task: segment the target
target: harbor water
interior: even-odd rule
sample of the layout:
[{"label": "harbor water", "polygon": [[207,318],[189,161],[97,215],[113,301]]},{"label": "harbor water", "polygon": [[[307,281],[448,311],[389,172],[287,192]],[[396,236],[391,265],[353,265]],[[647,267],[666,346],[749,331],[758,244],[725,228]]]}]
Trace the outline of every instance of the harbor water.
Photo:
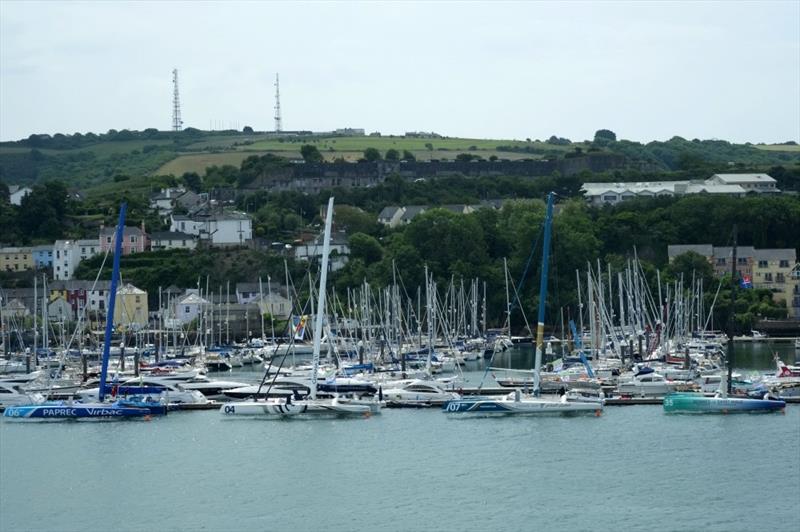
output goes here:
[{"label": "harbor water", "polygon": [[[216,411],[176,413],[149,421],[20,423],[0,421],[0,531],[82,531],[91,529],[248,531],[253,530],[386,530],[796,530],[800,495],[800,405],[788,405],[784,414],[709,416],[664,414],[660,406],[607,407],[603,416],[452,418],[438,410],[384,410],[381,415],[358,419],[282,420],[224,418]],[[743,370],[770,370],[770,347],[747,346],[736,351],[749,361]],[[530,354],[511,351],[507,356],[524,360]],[[479,379],[483,372],[473,366],[469,379]],[[781,348],[785,362],[794,359],[789,349]]]}]

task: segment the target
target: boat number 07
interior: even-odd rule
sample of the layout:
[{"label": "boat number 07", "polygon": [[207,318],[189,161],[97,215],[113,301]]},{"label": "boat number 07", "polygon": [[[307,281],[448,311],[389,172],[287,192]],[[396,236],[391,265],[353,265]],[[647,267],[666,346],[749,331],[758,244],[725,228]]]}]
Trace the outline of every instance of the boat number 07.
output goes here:
[{"label": "boat number 07", "polygon": [[224,412],[226,414],[234,414],[235,412],[235,407],[231,405],[227,405],[226,407],[225,405]]},{"label": "boat number 07", "polygon": [[454,412],[460,411],[459,410],[460,405],[454,402],[450,402],[447,406],[447,411]]}]

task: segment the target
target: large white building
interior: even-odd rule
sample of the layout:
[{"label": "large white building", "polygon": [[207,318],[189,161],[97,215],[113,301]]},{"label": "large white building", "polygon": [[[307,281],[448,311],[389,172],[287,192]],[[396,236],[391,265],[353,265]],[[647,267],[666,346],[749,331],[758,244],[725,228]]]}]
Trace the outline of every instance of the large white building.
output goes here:
[{"label": "large white building", "polygon": [[191,216],[179,215],[171,215],[170,232],[179,232],[197,236],[200,240],[207,240],[211,246],[226,246],[243,245],[252,240],[252,219],[244,213],[234,212],[220,214]]},{"label": "large white building", "polygon": [[67,280],[71,279],[79,263],[84,260],[100,253],[100,244],[99,239],[73,240],[57,240],[53,247],[53,272],[55,280]]},{"label": "large white building", "polygon": [[732,196],[743,196],[750,192],[763,193],[774,193],[781,192],[775,187],[776,181],[766,174],[717,174],[706,180],[606,183],[584,183],[582,189],[587,200],[593,205],[616,204],[622,201],[638,197],[650,197],[673,196],[692,194],[716,194]]},{"label": "large white building", "polygon": [[[347,235],[341,232],[335,232],[331,234],[329,265],[330,271],[336,271],[344,267],[348,261],[350,250]],[[294,246],[294,253],[296,260],[310,261],[311,259],[322,260],[324,233],[319,235],[311,241]]]}]

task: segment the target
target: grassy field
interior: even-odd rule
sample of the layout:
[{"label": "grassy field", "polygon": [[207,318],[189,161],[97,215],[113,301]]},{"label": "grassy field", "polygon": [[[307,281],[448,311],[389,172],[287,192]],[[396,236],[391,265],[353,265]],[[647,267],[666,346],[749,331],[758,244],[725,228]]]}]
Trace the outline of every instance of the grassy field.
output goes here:
[{"label": "grassy field", "polygon": [[[246,158],[253,155],[262,155],[267,152],[261,151],[238,151],[236,152],[208,153],[202,153],[181,155],[162,166],[153,173],[156,175],[169,175],[180,176],[187,172],[196,172],[203,175],[207,167],[214,165],[218,166],[229,165],[240,167],[242,161]],[[299,148],[294,151],[293,157],[300,157]]]},{"label": "grassy field", "polygon": [[[174,143],[169,140],[131,140],[129,141],[107,142],[101,142],[78,148],[65,150],[47,149],[38,149],[43,153],[49,155],[54,155],[85,152],[90,151],[94,152],[98,158],[121,153],[128,153],[137,150],[141,151],[144,146],[153,145],[171,145]],[[30,147],[7,146],[0,146],[0,154],[26,153],[31,151]]]},{"label": "grassy field", "polygon": [[399,151],[408,150],[413,152],[418,151],[428,151],[427,143],[433,146],[433,151],[441,149],[453,151],[468,151],[470,147],[480,150],[495,150],[498,145],[513,146],[529,146],[539,149],[571,150],[571,146],[554,146],[549,144],[512,140],[447,138],[434,139],[424,138],[357,136],[359,137],[308,137],[282,140],[276,139],[266,139],[257,141],[250,145],[239,147],[239,149],[274,151],[285,151],[290,150],[289,146],[300,146],[304,144],[311,144],[317,146],[323,153],[331,148],[336,151],[362,151],[367,148],[375,148],[382,152],[393,148]]},{"label": "grassy field", "polygon": [[775,144],[771,145],[755,145],[755,148],[767,151],[795,152],[800,152],[800,145],[784,144]]}]

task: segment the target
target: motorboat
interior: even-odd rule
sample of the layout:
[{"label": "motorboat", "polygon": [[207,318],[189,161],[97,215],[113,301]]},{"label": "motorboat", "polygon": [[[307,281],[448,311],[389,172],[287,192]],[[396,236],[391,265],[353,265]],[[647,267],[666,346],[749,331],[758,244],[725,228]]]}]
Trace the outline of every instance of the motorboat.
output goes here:
[{"label": "motorboat", "polygon": [[183,382],[180,385],[183,390],[196,390],[203,394],[207,399],[229,399],[225,392],[229,390],[250,386],[246,383],[213,379],[203,376],[198,376],[191,380]]},{"label": "motorboat", "polygon": [[[120,384],[111,384],[111,392],[112,396],[122,397],[135,395],[139,396],[157,398],[169,404],[204,404],[209,401],[200,391],[193,389],[185,389],[182,383],[163,379],[159,377],[150,377],[140,376],[125,381]],[[77,391],[75,396],[84,401],[98,401],[99,387]]]},{"label": "motorboat", "polygon": [[5,408],[10,406],[25,405],[34,405],[43,403],[46,399],[42,394],[34,392],[29,392],[22,389],[22,384],[5,381],[0,381],[0,407]]},{"label": "motorboat", "polygon": [[412,379],[387,383],[387,388],[381,390],[382,395],[388,406],[422,406],[439,405],[452,400],[462,399],[460,395],[454,391],[445,389],[443,385],[437,381],[432,380]]},{"label": "motorboat", "polygon": [[628,380],[619,382],[617,386],[617,390],[621,396],[642,397],[662,397],[676,390],[677,383],[669,381],[662,375],[655,372],[651,367],[642,368]]},{"label": "motorboat", "polygon": [[603,405],[599,403],[578,401],[569,401],[566,395],[562,395],[559,399],[542,397],[523,393],[519,389],[507,395],[499,398],[465,398],[449,401],[443,404],[442,411],[449,414],[509,415],[527,414],[531,415],[577,413],[588,413],[599,415],[602,411]]}]

